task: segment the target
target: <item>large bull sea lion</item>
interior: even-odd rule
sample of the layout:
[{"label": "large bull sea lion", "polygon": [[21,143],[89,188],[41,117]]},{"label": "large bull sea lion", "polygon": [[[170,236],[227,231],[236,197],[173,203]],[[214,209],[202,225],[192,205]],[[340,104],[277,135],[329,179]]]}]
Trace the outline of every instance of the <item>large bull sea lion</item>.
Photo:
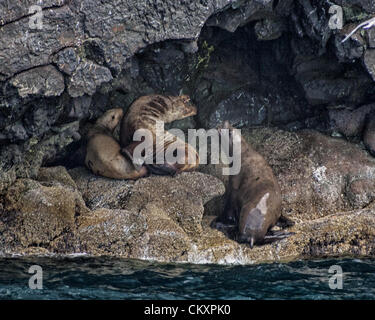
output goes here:
[{"label": "large bull sea lion", "polygon": [[147,166],[152,173],[161,174],[174,174],[179,172],[191,170],[195,168],[199,165],[199,156],[194,148],[177,137],[165,131],[165,139],[162,146],[157,145],[157,141],[155,131],[157,121],[167,123],[195,115],[197,111],[196,107],[191,104],[189,97],[185,95],[179,96],[166,96],[154,94],[138,98],[130,107],[128,111],[121,121],[120,140],[122,154],[133,160],[133,152],[135,148],[140,142],[133,142],[133,134],[139,129],[148,129],[153,133],[154,159],[157,152],[164,152],[172,142],[180,149],[184,151],[184,159],[183,163],[168,163],[167,161],[163,164],[147,164]]},{"label": "large bull sea lion", "polygon": [[[236,239],[240,242],[247,242],[252,246],[264,242],[265,237],[270,228],[275,225],[281,215],[281,190],[271,168],[262,156],[257,152],[241,137],[241,169],[239,174],[230,176],[229,183],[228,197],[223,214],[218,219],[220,222],[233,224],[238,226],[237,231],[238,235]],[[234,131],[227,120],[222,128],[229,129],[229,148],[230,154],[233,150],[233,135],[238,133]]]}]

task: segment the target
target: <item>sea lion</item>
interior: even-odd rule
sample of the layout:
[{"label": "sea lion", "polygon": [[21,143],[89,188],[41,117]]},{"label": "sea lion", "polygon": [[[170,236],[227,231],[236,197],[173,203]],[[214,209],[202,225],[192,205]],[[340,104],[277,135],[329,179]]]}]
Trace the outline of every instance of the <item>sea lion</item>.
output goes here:
[{"label": "sea lion", "polygon": [[194,148],[177,137],[164,130],[165,139],[163,146],[157,145],[155,130],[157,121],[168,123],[191,116],[196,115],[197,111],[196,107],[191,104],[190,99],[187,95],[177,96],[166,96],[155,94],[140,97],[132,104],[121,122],[120,137],[120,143],[122,147],[121,151],[123,155],[133,160],[133,152],[136,146],[141,142],[133,141],[134,132],[140,129],[147,129],[151,131],[153,135],[153,141],[154,151],[153,158],[155,159],[157,152],[165,151],[169,145],[173,142],[185,151],[184,163],[177,163],[151,164],[146,165],[152,173],[159,174],[173,174],[194,169],[199,165],[199,156]]},{"label": "sea lion", "polygon": [[[266,235],[270,228],[275,225],[281,214],[281,190],[271,168],[262,156],[257,152],[240,136],[241,144],[241,167],[240,174],[229,176],[229,187],[228,196],[224,211],[217,221],[237,225],[238,242],[248,242],[252,248],[254,244],[263,243]],[[229,130],[229,152],[233,153],[233,135],[239,133],[235,133],[227,120],[222,127]]]},{"label": "sea lion", "polygon": [[139,171],[134,168],[133,164],[120,153],[121,148],[118,142],[113,138],[112,134],[117,125],[121,120],[123,116],[123,110],[120,108],[115,108],[107,111],[100,117],[97,120],[94,126],[88,131],[87,138],[88,140],[85,161],[86,166],[95,174],[116,179],[136,179],[144,176],[148,173],[146,167],[141,167]]},{"label": "sea lion", "polygon": [[[189,144],[167,131],[164,131],[164,141],[163,145],[156,145],[155,152],[153,159],[155,160],[158,152],[165,153],[169,146],[173,145],[174,152],[175,156],[170,163],[166,154],[164,165],[153,164],[147,166],[152,173],[159,174],[172,174],[170,175],[176,174],[187,171],[191,171],[197,167],[199,163],[199,158],[198,154],[194,148]],[[182,153],[182,159],[177,156]]]}]

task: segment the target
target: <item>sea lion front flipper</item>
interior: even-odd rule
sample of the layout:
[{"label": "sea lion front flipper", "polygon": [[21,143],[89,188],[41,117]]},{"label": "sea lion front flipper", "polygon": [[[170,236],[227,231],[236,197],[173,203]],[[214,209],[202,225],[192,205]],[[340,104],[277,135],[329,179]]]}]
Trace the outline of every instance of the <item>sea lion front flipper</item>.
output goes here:
[{"label": "sea lion front flipper", "polygon": [[294,232],[286,232],[281,230],[279,231],[269,231],[265,236],[263,242],[263,244],[267,244],[287,238],[295,234]]},{"label": "sea lion front flipper", "polygon": [[236,238],[237,226],[236,224],[230,224],[232,225],[222,223],[219,219],[219,217],[218,217],[212,221],[210,225],[211,228],[215,229],[224,233],[227,237],[231,239],[235,239]]},{"label": "sea lion front flipper", "polygon": [[218,218],[218,222],[229,225],[237,225],[237,213],[238,209],[235,206],[232,199],[231,200],[231,195],[229,195],[226,201],[224,209],[222,213]]},{"label": "sea lion front flipper", "polygon": [[167,163],[163,164],[158,164],[146,165],[150,173],[157,175],[172,175],[172,176],[178,173],[178,171],[174,166]]},{"label": "sea lion front flipper", "polygon": [[[165,146],[170,144],[171,142],[176,140],[178,138],[167,132],[165,132],[164,140],[160,141],[156,141],[155,146],[153,157],[153,164],[145,164],[151,173],[158,175],[174,175],[178,173],[178,164],[176,163],[172,164],[168,162],[165,158]],[[157,163],[157,159],[164,159],[163,163]]]},{"label": "sea lion front flipper", "polygon": [[137,171],[140,171],[143,165],[143,161],[135,161],[138,159],[134,159],[133,155],[135,148],[143,141],[137,141],[133,142],[124,148],[123,147],[120,151],[121,154],[132,162],[134,166]]}]

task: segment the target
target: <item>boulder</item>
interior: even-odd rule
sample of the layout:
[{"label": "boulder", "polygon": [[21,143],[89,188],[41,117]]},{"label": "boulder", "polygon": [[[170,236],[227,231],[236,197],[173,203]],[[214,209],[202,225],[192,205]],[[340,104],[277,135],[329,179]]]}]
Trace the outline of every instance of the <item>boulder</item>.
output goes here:
[{"label": "boulder", "polygon": [[30,95],[36,95],[48,97],[53,96],[59,96],[63,92],[65,88],[63,75],[52,65],[42,67],[38,67],[32,70],[25,71],[17,75],[11,80],[11,84],[18,89],[18,93],[20,97],[24,98]]},{"label": "boulder", "polygon": [[[23,251],[32,247],[43,248],[49,252],[68,253],[78,249],[75,239],[74,234],[76,230],[76,218],[80,215],[85,215],[88,211],[79,192],[72,188],[54,181],[54,185],[46,186],[39,182],[29,179],[18,179],[7,191],[3,199],[4,205],[1,220],[4,235],[0,251],[3,253],[23,253]],[[65,179],[69,179],[67,175]]]}]

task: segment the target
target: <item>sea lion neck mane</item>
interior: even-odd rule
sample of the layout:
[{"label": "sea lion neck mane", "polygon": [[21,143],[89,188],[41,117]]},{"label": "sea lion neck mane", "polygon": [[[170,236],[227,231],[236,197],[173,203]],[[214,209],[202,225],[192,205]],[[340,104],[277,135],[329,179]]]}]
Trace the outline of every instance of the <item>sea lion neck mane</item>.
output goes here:
[{"label": "sea lion neck mane", "polygon": [[132,104],[121,122],[120,142],[122,147],[129,145],[132,141],[134,132],[139,129],[148,129],[153,132],[155,131],[155,125],[157,121],[161,121],[167,123],[180,119],[195,115],[197,111],[196,107],[191,104],[189,97],[185,95],[179,96],[164,96],[155,94],[141,97],[139,98]]}]

